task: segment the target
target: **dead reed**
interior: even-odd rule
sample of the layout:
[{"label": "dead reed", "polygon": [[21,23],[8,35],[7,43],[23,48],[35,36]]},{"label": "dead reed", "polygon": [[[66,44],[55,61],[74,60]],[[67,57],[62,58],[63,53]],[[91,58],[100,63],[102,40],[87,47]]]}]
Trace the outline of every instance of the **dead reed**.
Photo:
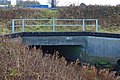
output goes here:
[{"label": "dead reed", "polygon": [[87,65],[81,65],[83,66],[77,65],[81,62],[78,60],[77,60],[68,64],[64,57],[60,57],[59,58],[58,53],[54,54],[55,55],[47,54],[43,55],[42,51],[40,49],[36,49],[35,47],[31,49],[30,50],[28,46],[22,45],[22,44],[20,40],[14,41],[15,40],[10,40],[10,38],[0,37],[0,80],[117,80],[117,78],[114,78],[114,73],[110,73],[110,72],[104,69],[98,71],[94,66],[90,66],[86,64]]}]

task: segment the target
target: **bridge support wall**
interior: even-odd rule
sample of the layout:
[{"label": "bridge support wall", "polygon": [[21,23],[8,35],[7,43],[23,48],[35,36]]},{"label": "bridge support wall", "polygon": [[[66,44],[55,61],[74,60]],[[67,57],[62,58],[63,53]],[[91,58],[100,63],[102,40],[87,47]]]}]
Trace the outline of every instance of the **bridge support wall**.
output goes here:
[{"label": "bridge support wall", "polygon": [[[28,37],[23,36],[22,39],[22,40],[24,44],[33,45],[50,46],[73,46],[71,47],[72,48],[68,47],[69,51],[67,51],[72,53],[67,54],[69,53],[61,53],[64,55],[74,60],[74,59],[79,58],[84,61],[94,63],[94,62],[104,58],[104,59],[108,60],[112,63],[115,63],[120,57],[120,38],[112,38],[102,37],[86,36],[30,36],[32,37],[26,36]],[[67,47],[63,48],[66,49],[67,49]],[[76,56],[77,54],[77,58]]]}]

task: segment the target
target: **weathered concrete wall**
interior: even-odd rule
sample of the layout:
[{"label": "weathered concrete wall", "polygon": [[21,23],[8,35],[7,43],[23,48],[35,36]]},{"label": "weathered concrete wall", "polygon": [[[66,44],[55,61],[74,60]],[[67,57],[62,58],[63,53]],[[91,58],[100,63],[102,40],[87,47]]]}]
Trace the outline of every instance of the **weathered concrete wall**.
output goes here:
[{"label": "weathered concrete wall", "polygon": [[91,55],[94,55],[102,57],[111,57],[120,56],[120,39],[118,38],[112,38],[98,37],[89,37],[91,36],[87,37],[87,43],[88,41],[87,48],[87,53],[91,52]]},{"label": "weathered concrete wall", "polygon": [[96,59],[99,58],[97,59],[101,58],[105,58],[112,62],[112,63],[117,60],[120,59],[120,38],[113,38],[99,37],[94,37],[88,36],[87,39],[87,50],[86,51],[87,55],[91,56],[92,57],[93,57],[93,59],[91,58],[91,61],[94,60],[94,57]]},{"label": "weathered concrete wall", "polygon": [[30,36],[32,37],[26,36],[28,37],[24,36],[22,38],[22,42],[25,44],[31,45],[35,45],[38,46],[36,45],[45,46],[55,46],[54,50],[55,49],[57,48],[57,49],[61,55],[65,56],[65,57],[70,59],[71,60],[76,60],[77,58],[82,59],[80,55],[80,52],[85,52],[85,50],[87,47],[87,41],[86,36]]},{"label": "weathered concrete wall", "polygon": [[[74,59],[79,58],[84,61],[91,62],[93,63],[97,61],[98,60],[103,58],[108,60],[112,63],[115,63],[120,57],[120,38],[112,38],[102,37],[86,36],[31,36],[33,37],[26,36],[28,37],[23,36],[22,39],[22,40],[24,44],[33,45],[42,45],[40,46],[44,45],[48,46],[49,45],[55,45],[59,46],[64,45],[74,46],[78,46],[79,47],[75,47],[71,48],[73,47],[66,49],[68,48],[63,48],[66,50],[62,50],[67,53],[64,54],[63,52],[62,54],[74,60]],[[70,51],[65,51],[68,50]],[[77,58],[76,56],[77,54]]]},{"label": "weathered concrete wall", "polygon": [[[120,34],[105,33],[87,32],[23,32],[21,33],[16,33],[8,34],[4,35],[7,37],[7,36],[12,38],[16,38],[21,37],[22,39],[23,44],[34,45],[43,45],[50,46],[54,45],[60,47],[59,49],[59,50],[61,53],[63,55],[69,58],[75,60],[73,59],[79,58],[83,61],[92,62],[94,62],[98,60],[103,58],[108,60],[112,63],[116,62],[116,60],[120,59]],[[18,39],[13,39],[16,41],[18,41]],[[60,46],[62,45],[62,49]],[[4,36],[2,35],[0,35],[0,36]]]},{"label": "weathered concrete wall", "polygon": [[23,35],[22,40],[24,44],[33,45],[47,45],[45,46],[50,45],[81,45],[85,47],[87,46],[86,42],[87,44],[86,40],[87,41],[85,36],[80,36],[82,37],[78,36],[34,36],[28,37],[30,36],[26,37],[24,37]]}]

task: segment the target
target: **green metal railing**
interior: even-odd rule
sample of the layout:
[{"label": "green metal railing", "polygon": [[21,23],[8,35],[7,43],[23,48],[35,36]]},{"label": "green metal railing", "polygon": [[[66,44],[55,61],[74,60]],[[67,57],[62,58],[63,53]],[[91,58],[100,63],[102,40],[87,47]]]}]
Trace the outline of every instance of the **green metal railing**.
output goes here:
[{"label": "green metal railing", "polygon": [[[44,27],[51,26],[52,28],[52,32],[56,32],[56,31],[55,27],[68,26],[78,26],[82,27],[82,31],[85,31],[85,26],[95,26],[96,30],[97,33],[98,31],[98,19],[56,19],[52,18],[54,19],[12,19],[12,29],[11,30],[13,34],[15,31],[15,27],[19,27],[22,26],[22,32],[24,32],[24,28],[30,26],[46,26]],[[29,21],[32,22],[39,22],[36,24],[27,24],[26,21],[29,22]],[[21,21],[21,24],[16,24],[17,21]],[[85,23],[88,21],[89,23],[92,22],[90,23],[94,22],[94,24],[89,24]],[[43,22],[45,23],[40,23]]]}]

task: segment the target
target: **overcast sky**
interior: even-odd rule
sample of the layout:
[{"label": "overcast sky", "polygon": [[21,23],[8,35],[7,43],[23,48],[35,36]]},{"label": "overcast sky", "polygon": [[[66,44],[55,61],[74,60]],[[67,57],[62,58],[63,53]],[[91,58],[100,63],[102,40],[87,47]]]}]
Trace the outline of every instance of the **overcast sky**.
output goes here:
[{"label": "overcast sky", "polygon": [[[75,3],[77,5],[81,3],[84,3],[88,5],[90,4],[94,4],[105,5],[115,5],[120,4],[120,0],[59,0],[59,4],[57,5],[68,5],[72,3]],[[35,0],[38,1],[42,4],[47,4],[47,0]]]},{"label": "overcast sky", "polygon": [[[61,6],[65,6],[75,3],[73,4],[79,5],[81,3],[85,3],[87,5],[91,4],[95,5],[93,4],[102,5],[116,5],[120,4],[120,0],[59,0],[59,4],[57,5]],[[49,0],[36,0],[34,1],[39,1],[40,3],[44,5],[49,3],[46,2]],[[16,0],[11,0],[13,3],[14,4]],[[35,0],[31,0],[29,1],[33,1]],[[24,0],[24,1],[25,1],[26,0]]]}]

